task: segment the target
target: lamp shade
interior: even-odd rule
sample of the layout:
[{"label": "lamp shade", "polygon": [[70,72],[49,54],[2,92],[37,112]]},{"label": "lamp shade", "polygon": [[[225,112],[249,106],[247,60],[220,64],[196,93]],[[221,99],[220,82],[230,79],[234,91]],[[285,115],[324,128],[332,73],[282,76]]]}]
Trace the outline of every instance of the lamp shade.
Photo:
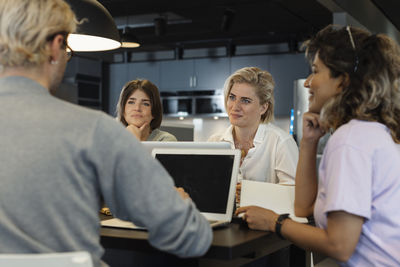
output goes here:
[{"label": "lamp shade", "polygon": [[133,31],[133,29],[129,27],[125,27],[121,32],[121,38],[122,46],[120,47],[127,48],[135,48],[140,47],[140,44],[136,36]]},{"label": "lamp shade", "polygon": [[102,51],[116,49],[121,46],[120,38],[118,30],[112,17],[105,7],[95,0],[65,0],[71,7],[80,23],[75,33],[71,33],[68,38],[68,43],[72,50],[79,52]]}]

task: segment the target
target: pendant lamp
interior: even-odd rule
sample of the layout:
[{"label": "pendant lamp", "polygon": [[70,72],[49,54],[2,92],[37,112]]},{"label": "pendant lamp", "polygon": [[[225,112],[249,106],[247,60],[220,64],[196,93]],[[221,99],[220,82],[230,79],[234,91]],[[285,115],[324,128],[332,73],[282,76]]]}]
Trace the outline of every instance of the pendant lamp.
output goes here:
[{"label": "pendant lamp", "polygon": [[122,46],[120,47],[127,48],[135,48],[140,47],[140,44],[136,36],[133,31],[133,29],[129,27],[125,27],[121,32],[121,38]]},{"label": "pendant lamp", "polygon": [[64,0],[70,5],[78,20],[82,24],[78,24],[77,31],[74,33],[69,34],[68,43],[72,50],[78,52],[105,51],[119,48],[121,45],[119,33],[114,21],[111,15],[104,6],[100,4],[97,0]]}]

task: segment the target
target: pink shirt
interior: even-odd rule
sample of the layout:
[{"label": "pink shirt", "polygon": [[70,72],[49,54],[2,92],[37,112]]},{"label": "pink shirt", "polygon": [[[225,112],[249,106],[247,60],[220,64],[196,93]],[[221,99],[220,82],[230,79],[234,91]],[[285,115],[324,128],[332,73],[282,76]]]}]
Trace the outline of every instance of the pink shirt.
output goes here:
[{"label": "pink shirt", "polygon": [[360,216],[365,218],[359,241],[353,254],[347,263],[338,263],[343,266],[400,266],[400,160],[399,145],[395,144],[386,126],[376,122],[369,122],[353,120],[338,129],[331,137],[324,151],[319,170],[319,179],[318,192],[314,212],[315,220],[319,228],[327,228],[327,214],[332,211],[343,211]]}]

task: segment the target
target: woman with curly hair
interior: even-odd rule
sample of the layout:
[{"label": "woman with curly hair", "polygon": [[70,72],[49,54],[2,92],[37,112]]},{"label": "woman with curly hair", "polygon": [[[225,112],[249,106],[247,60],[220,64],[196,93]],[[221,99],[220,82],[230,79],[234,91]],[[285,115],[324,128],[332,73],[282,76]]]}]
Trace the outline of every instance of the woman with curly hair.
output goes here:
[{"label": "woman with curly hair", "polygon": [[[237,213],[242,213],[250,228],[272,231],[306,249],[320,252],[335,259],[343,266],[400,266],[400,215],[398,208],[400,197],[400,48],[392,39],[383,34],[372,35],[364,30],[352,27],[339,27],[330,25],[322,30],[313,38],[305,43],[307,57],[312,64],[312,74],[306,79],[305,86],[310,89],[309,110],[303,117],[303,135],[300,145],[300,154],[296,174],[295,215],[304,217],[314,215],[316,227],[291,221],[286,214],[279,215],[271,211],[254,206],[238,208]],[[327,131],[333,131],[325,149],[319,168],[319,175],[316,174],[316,155],[318,141]]]}]

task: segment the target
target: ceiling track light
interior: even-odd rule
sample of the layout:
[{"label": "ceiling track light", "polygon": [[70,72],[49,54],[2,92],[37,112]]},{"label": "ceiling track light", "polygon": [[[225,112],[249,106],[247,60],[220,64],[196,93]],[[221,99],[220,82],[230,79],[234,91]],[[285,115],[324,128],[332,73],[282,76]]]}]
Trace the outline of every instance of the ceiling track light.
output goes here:
[{"label": "ceiling track light", "polygon": [[221,31],[226,32],[231,28],[233,22],[234,14],[235,13],[233,9],[229,8],[225,9],[222,19],[221,26]]},{"label": "ceiling track light", "polygon": [[160,17],[154,19],[155,35],[158,36],[162,36],[166,34],[167,26],[167,21],[165,17],[160,16]]},{"label": "ceiling track light", "polygon": [[103,51],[116,49],[121,46],[120,38],[118,30],[112,17],[105,7],[95,0],[65,0],[71,7],[80,23],[77,28],[77,32],[69,34],[68,39],[68,43],[72,50],[79,52]]}]

